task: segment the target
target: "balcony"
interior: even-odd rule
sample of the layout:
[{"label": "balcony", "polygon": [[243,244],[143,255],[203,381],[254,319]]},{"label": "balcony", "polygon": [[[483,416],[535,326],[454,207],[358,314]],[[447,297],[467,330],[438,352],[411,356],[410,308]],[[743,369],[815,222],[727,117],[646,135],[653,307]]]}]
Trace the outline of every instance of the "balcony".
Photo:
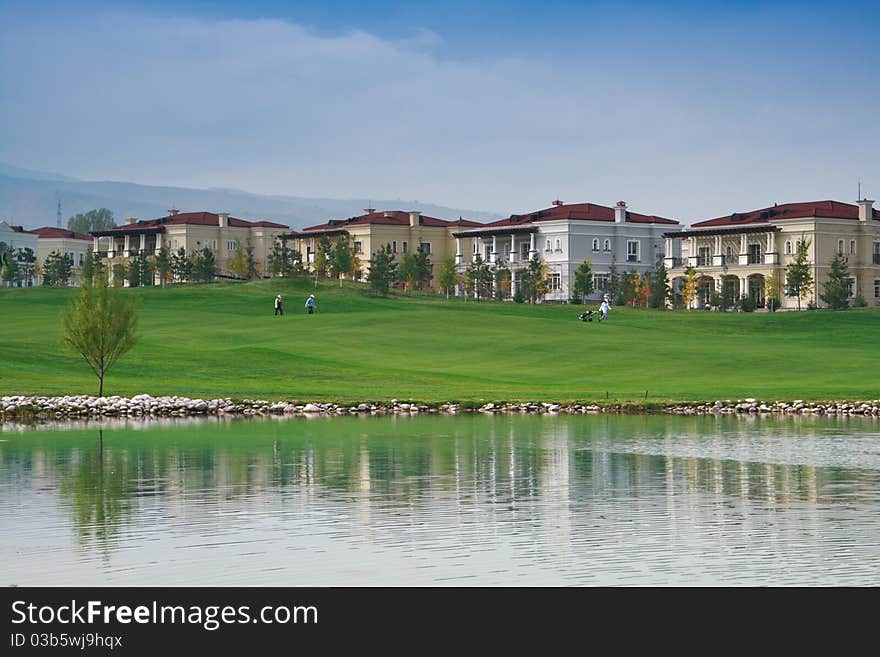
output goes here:
[{"label": "balcony", "polygon": [[664,257],[664,264],[667,269],[670,269],[683,266],[683,258],[679,257]]},{"label": "balcony", "polygon": [[747,264],[752,265],[763,264],[763,259],[761,253],[748,253],[747,256]]}]

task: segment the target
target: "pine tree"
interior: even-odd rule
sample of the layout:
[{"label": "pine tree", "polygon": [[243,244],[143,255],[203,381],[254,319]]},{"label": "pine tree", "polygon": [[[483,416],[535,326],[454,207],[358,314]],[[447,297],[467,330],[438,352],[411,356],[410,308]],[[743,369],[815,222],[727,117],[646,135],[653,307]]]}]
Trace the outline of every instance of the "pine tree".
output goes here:
[{"label": "pine tree", "polygon": [[273,245],[273,249],[268,258],[269,271],[274,276],[286,276],[294,270],[294,255],[299,253],[291,250],[287,245],[287,241],[283,239],[277,239]]},{"label": "pine tree", "polygon": [[586,303],[586,298],[592,293],[594,288],[593,275],[591,267],[591,261],[585,258],[576,270],[574,276],[574,284],[572,288],[572,297],[579,300],[582,303]]},{"label": "pine tree", "polygon": [[163,243],[159,250],[155,260],[155,270],[159,275],[160,283],[163,287],[171,276],[172,270],[172,258],[168,245]]},{"label": "pine tree", "polygon": [[171,256],[171,266],[174,279],[179,282],[188,282],[192,276],[192,261],[188,256],[184,247],[180,247],[177,252]]},{"label": "pine tree", "polygon": [[808,259],[808,253],[810,245],[810,241],[802,238],[797,243],[796,254],[791,264],[786,267],[786,295],[797,297],[797,309],[801,310],[801,298],[809,293],[812,288],[813,280]]},{"label": "pine tree", "polygon": [[830,309],[837,310],[846,309],[850,307],[849,294],[850,291],[848,266],[846,257],[839,253],[834,256],[831,262],[827,281],[823,283],[823,287],[824,291],[819,295],[822,301],[827,304]]},{"label": "pine tree", "polygon": [[664,257],[662,255],[657,259],[654,272],[651,278],[651,290],[648,302],[649,307],[659,309],[665,309],[668,303],[672,303],[672,292],[668,280],[668,273],[665,267]]},{"label": "pine tree", "polygon": [[254,254],[254,246],[249,238],[245,250],[245,256],[247,264],[246,277],[249,279],[253,279],[258,277],[257,265]]},{"label": "pine tree", "polygon": [[212,282],[216,276],[218,272],[215,255],[211,249],[207,246],[195,254],[195,260],[193,266],[193,275],[196,280],[202,282]]},{"label": "pine tree", "polygon": [[340,288],[342,285],[342,275],[350,275],[352,268],[353,254],[349,240],[346,237],[340,236],[337,241],[330,254],[329,267],[339,282]]},{"label": "pine tree", "polygon": [[70,260],[66,254],[62,254],[53,251],[47,257],[44,263],[43,272],[43,284],[49,286],[68,286],[72,269]]},{"label": "pine tree", "polygon": [[370,259],[370,268],[368,276],[368,281],[372,289],[378,294],[383,295],[387,295],[390,288],[394,281],[396,267],[394,261],[394,256],[389,245],[380,246]]}]

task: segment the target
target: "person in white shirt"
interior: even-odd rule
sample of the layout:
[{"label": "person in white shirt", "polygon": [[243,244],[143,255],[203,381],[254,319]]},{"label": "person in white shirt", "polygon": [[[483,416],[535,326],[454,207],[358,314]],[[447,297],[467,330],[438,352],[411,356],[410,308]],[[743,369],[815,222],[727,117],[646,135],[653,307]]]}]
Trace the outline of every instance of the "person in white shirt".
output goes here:
[{"label": "person in white shirt", "polygon": [[607,299],[603,299],[599,309],[601,314],[600,315],[600,321],[604,321],[607,320],[609,308],[610,308]]}]

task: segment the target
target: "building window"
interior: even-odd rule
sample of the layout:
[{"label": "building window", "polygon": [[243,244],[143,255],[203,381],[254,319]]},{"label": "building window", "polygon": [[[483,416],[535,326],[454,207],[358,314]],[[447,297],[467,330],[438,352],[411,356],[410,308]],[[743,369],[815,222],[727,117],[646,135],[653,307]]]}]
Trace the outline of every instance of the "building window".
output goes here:
[{"label": "building window", "polygon": [[[639,246],[640,242],[636,240],[627,240],[627,262],[639,262]],[[708,249],[706,249],[707,253],[708,256]]]},{"label": "building window", "polygon": [[603,245],[603,251],[606,252],[610,252],[611,250],[611,243],[609,239],[605,239]]},{"label": "building window", "polygon": [[844,253],[844,240],[838,240],[838,245],[837,250],[839,255],[843,255]]},{"label": "building window", "polygon": [[608,289],[610,281],[610,275],[606,273],[607,274],[594,274],[593,278],[594,284],[594,289],[599,292],[603,292]]},{"label": "building window", "polygon": [[392,240],[392,253],[397,253],[397,243],[395,239],[393,242]]},{"label": "building window", "polygon": [[748,245],[748,264],[761,264],[762,260],[761,253],[761,245],[758,243],[753,243]]},{"label": "building window", "polygon": [[873,244],[873,257],[872,262],[876,265],[880,264],[880,242],[875,241]]},{"label": "building window", "polygon": [[473,254],[476,254],[478,251],[478,243],[475,239],[472,243],[472,250]]},{"label": "building window", "polygon": [[551,291],[556,291],[561,290],[561,273],[551,273],[549,276],[550,287]]},{"label": "building window", "polygon": [[430,255],[432,252],[431,243],[429,242],[421,242],[419,246],[419,251],[426,254]]},{"label": "building window", "polygon": [[84,255],[85,254],[81,253],[79,255],[79,266],[82,267],[84,263]]},{"label": "building window", "polygon": [[850,277],[850,278],[845,279],[847,285],[848,293],[849,298],[855,298],[856,283],[855,278]]},{"label": "building window", "polygon": [[876,299],[880,299],[880,279],[875,279],[874,282],[874,296]]},{"label": "building window", "polygon": [[785,254],[787,255],[791,255],[792,253],[792,244],[790,240],[789,240],[785,242]]},{"label": "building window", "polygon": [[548,237],[545,242],[545,252],[550,252],[552,249],[551,238]]},{"label": "building window", "polygon": [[357,254],[362,254],[363,252],[363,246],[361,241],[355,241],[354,244],[354,253]]},{"label": "building window", "polygon": [[217,247],[217,240],[212,240],[212,244],[211,248],[216,251]]},{"label": "building window", "polygon": [[402,244],[402,253],[406,254],[408,250],[408,243],[407,241],[403,241]]},{"label": "building window", "polygon": [[233,240],[231,241],[227,241],[227,251],[232,252],[236,251],[237,247],[237,242]]},{"label": "building window", "polygon": [[556,240],[556,244],[555,249],[557,252],[562,252],[561,241],[558,237]]},{"label": "building window", "polygon": [[708,266],[710,263],[710,251],[709,247],[698,247],[697,266]]},{"label": "building window", "polygon": [[594,252],[598,252],[599,250],[599,240],[597,239],[593,239],[592,242],[592,251]]},{"label": "building window", "polygon": [[850,247],[849,251],[850,255],[856,255],[856,241],[851,239],[850,243]]},{"label": "building window", "polygon": [[733,256],[732,252],[732,248],[728,245],[726,248],[726,259],[725,261],[729,263],[731,262]]},{"label": "building window", "polygon": [[523,242],[520,246],[520,255],[522,260],[528,260],[529,256],[529,247],[530,247],[529,243]]},{"label": "building window", "polygon": [[174,239],[173,245],[174,243],[174,248],[176,251],[179,247],[179,243],[178,239]]}]

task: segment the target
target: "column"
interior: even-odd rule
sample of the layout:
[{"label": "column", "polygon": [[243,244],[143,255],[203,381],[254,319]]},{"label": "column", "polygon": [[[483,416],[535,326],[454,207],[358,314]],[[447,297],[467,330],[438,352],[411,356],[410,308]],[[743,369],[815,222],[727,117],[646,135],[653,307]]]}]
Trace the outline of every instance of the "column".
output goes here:
[{"label": "column", "polygon": [[775,231],[768,232],[768,244],[767,253],[772,255],[764,260],[769,264],[774,264],[777,260],[775,254],[776,254],[775,235]]},{"label": "column", "polygon": [[744,297],[748,296],[748,279],[745,277],[740,277],[740,297]]},{"label": "column", "polygon": [[531,259],[535,253],[536,252],[535,247],[535,233],[530,233],[530,239],[529,258]]},{"label": "column", "polygon": [[668,237],[665,240],[665,247],[664,260],[666,269],[670,269],[677,265],[676,264],[674,259],[673,246],[673,239]]},{"label": "column", "polygon": [[722,239],[721,235],[717,235],[715,239],[715,247],[712,256],[712,266],[722,266],[723,262],[722,245]]},{"label": "column", "polygon": [[693,235],[689,239],[689,250],[688,265],[692,266],[696,266],[697,262],[696,257],[697,257],[696,244],[696,239]]},{"label": "column", "polygon": [[461,245],[461,239],[457,237],[455,240],[456,244],[456,249],[455,260],[456,264],[461,264],[462,260]]},{"label": "column", "polygon": [[740,251],[738,261],[739,265],[748,265],[747,244],[747,235],[742,232],[741,237]]},{"label": "column", "polygon": [[127,257],[130,255],[130,235],[126,234],[124,238],[124,256]]},{"label": "column", "polygon": [[100,238],[94,235],[93,240],[93,251],[97,253],[100,249],[99,248],[99,242]]},{"label": "column", "polygon": [[495,263],[497,259],[497,235],[492,235],[492,252],[490,257],[492,263]]},{"label": "column", "polygon": [[147,234],[143,233],[140,236],[140,245],[139,249],[141,250],[145,250],[146,246],[146,235]]},{"label": "column", "polygon": [[511,299],[516,293],[516,272],[511,269],[510,276],[510,287]]},{"label": "column", "polygon": [[516,254],[515,247],[515,233],[511,233],[510,240],[510,246],[509,261],[514,263]]}]

